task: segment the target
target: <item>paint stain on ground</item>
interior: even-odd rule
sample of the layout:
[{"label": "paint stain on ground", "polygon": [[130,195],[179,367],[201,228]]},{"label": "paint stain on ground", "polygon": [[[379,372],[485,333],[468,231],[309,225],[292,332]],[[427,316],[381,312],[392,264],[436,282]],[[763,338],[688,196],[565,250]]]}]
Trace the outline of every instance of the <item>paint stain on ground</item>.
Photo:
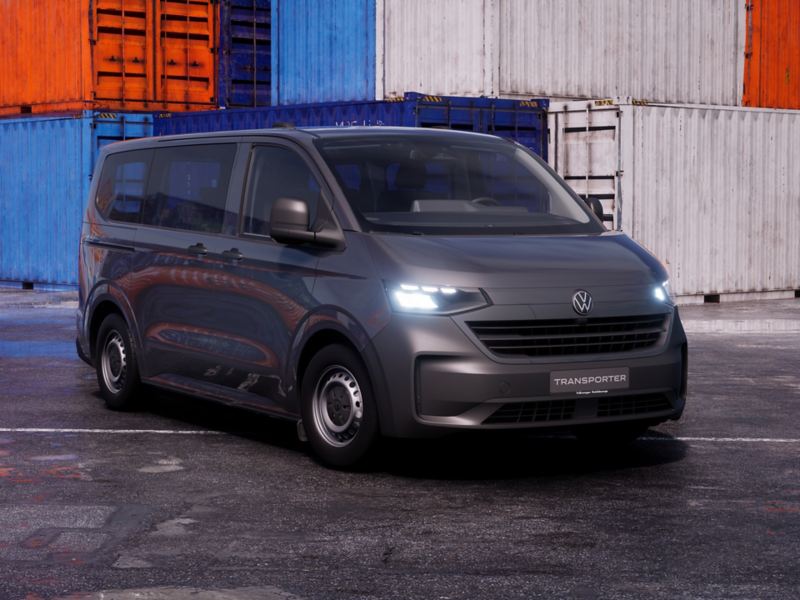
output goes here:
[{"label": "paint stain on ground", "polygon": [[44,462],[57,461],[68,461],[77,459],[77,455],[71,454],[63,454],[59,455],[49,455],[35,456],[30,459],[36,461]]},{"label": "paint stain on ground", "polygon": [[153,464],[138,469],[139,472],[153,474],[179,471],[185,469],[182,465],[182,460],[175,458],[159,459]]},{"label": "paint stain on ground", "polygon": [[197,522],[196,520],[188,518],[176,518],[160,523],[156,525],[156,531],[151,534],[155,536],[167,536],[171,537],[188,535],[193,532],[189,531],[188,526]]}]

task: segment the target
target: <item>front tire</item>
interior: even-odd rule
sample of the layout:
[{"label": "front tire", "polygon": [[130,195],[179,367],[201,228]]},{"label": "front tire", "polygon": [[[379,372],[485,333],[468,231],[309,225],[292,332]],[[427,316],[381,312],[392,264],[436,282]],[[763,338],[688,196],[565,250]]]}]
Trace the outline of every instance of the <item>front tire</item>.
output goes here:
[{"label": "front tire", "polygon": [[128,326],[122,317],[116,314],[111,314],[105,318],[99,329],[96,342],[95,361],[98,384],[107,408],[114,410],[130,410],[136,407],[137,401],[136,394],[140,386],[137,358]]},{"label": "front tire", "polygon": [[340,345],[331,345],[320,350],[311,360],[305,371],[301,385],[301,412],[308,440],[315,454],[327,465],[342,468],[351,468],[364,464],[378,437],[378,419],[372,387],[366,368],[358,355],[348,347]]}]

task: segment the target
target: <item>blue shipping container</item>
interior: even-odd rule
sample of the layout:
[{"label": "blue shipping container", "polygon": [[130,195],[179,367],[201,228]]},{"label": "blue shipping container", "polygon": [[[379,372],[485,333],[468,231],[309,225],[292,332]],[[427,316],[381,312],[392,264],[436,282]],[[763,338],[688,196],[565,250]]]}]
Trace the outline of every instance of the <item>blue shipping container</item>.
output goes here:
[{"label": "blue shipping container", "polygon": [[219,31],[218,102],[220,107],[253,107],[270,105],[271,81],[271,0],[223,0],[220,5]]},{"label": "blue shipping container", "polygon": [[325,126],[387,126],[438,127],[493,134],[516,140],[547,160],[547,109],[549,102],[545,99],[519,100],[437,96],[429,96],[411,92],[400,99],[382,101],[325,103],[250,109],[177,113],[166,113],[156,116],[154,127],[155,135],[164,135],[233,130],[269,128],[281,123],[302,127]]},{"label": "blue shipping container", "polygon": [[77,285],[77,253],[82,220],[94,164],[100,148],[115,141],[152,135],[152,114],[106,113],[86,111],[68,115],[0,120],[0,280],[48,284]]},{"label": "blue shipping container", "polygon": [[374,100],[376,89],[376,0],[273,0],[272,5],[272,105],[339,101]]}]

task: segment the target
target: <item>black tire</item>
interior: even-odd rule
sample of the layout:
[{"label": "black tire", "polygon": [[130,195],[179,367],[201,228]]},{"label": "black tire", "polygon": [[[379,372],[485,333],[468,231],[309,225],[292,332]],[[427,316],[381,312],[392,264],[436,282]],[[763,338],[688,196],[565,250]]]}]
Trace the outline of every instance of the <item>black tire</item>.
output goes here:
[{"label": "black tire", "polygon": [[339,468],[365,467],[379,435],[378,416],[370,378],[362,360],[354,351],[344,345],[330,345],[320,350],[310,361],[303,376],[300,390],[302,419],[308,440],[316,456],[325,464]]},{"label": "black tire", "polygon": [[648,430],[651,423],[638,421],[600,424],[583,426],[575,430],[575,435],[581,443],[594,449],[616,449],[623,448],[631,444]]},{"label": "black tire", "polygon": [[134,409],[137,405],[137,393],[140,387],[140,382],[137,357],[128,325],[120,315],[112,314],[104,319],[98,331],[95,349],[95,365],[98,383],[107,408],[121,411]]}]

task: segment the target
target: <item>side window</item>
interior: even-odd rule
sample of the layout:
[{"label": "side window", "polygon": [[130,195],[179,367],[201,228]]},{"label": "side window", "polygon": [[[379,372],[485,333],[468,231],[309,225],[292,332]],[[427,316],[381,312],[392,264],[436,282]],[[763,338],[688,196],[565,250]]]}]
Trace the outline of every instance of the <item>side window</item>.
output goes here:
[{"label": "side window", "polygon": [[103,216],[112,220],[126,222],[139,222],[144,199],[148,172],[152,151],[140,151],[124,152],[110,155],[106,158],[97,188],[96,205]]},{"label": "side window", "polygon": [[178,146],[156,149],[147,197],[145,203],[142,222],[148,225],[213,233],[221,233],[224,221],[228,187],[236,151],[236,144],[208,144],[193,146]]},{"label": "side window", "polygon": [[273,146],[259,146],[254,148],[249,175],[243,215],[243,232],[260,235],[269,235],[269,218],[272,207],[276,199],[281,197],[303,199],[308,203],[310,223],[314,222],[321,193],[319,183],[307,163],[295,152],[285,147]]}]

